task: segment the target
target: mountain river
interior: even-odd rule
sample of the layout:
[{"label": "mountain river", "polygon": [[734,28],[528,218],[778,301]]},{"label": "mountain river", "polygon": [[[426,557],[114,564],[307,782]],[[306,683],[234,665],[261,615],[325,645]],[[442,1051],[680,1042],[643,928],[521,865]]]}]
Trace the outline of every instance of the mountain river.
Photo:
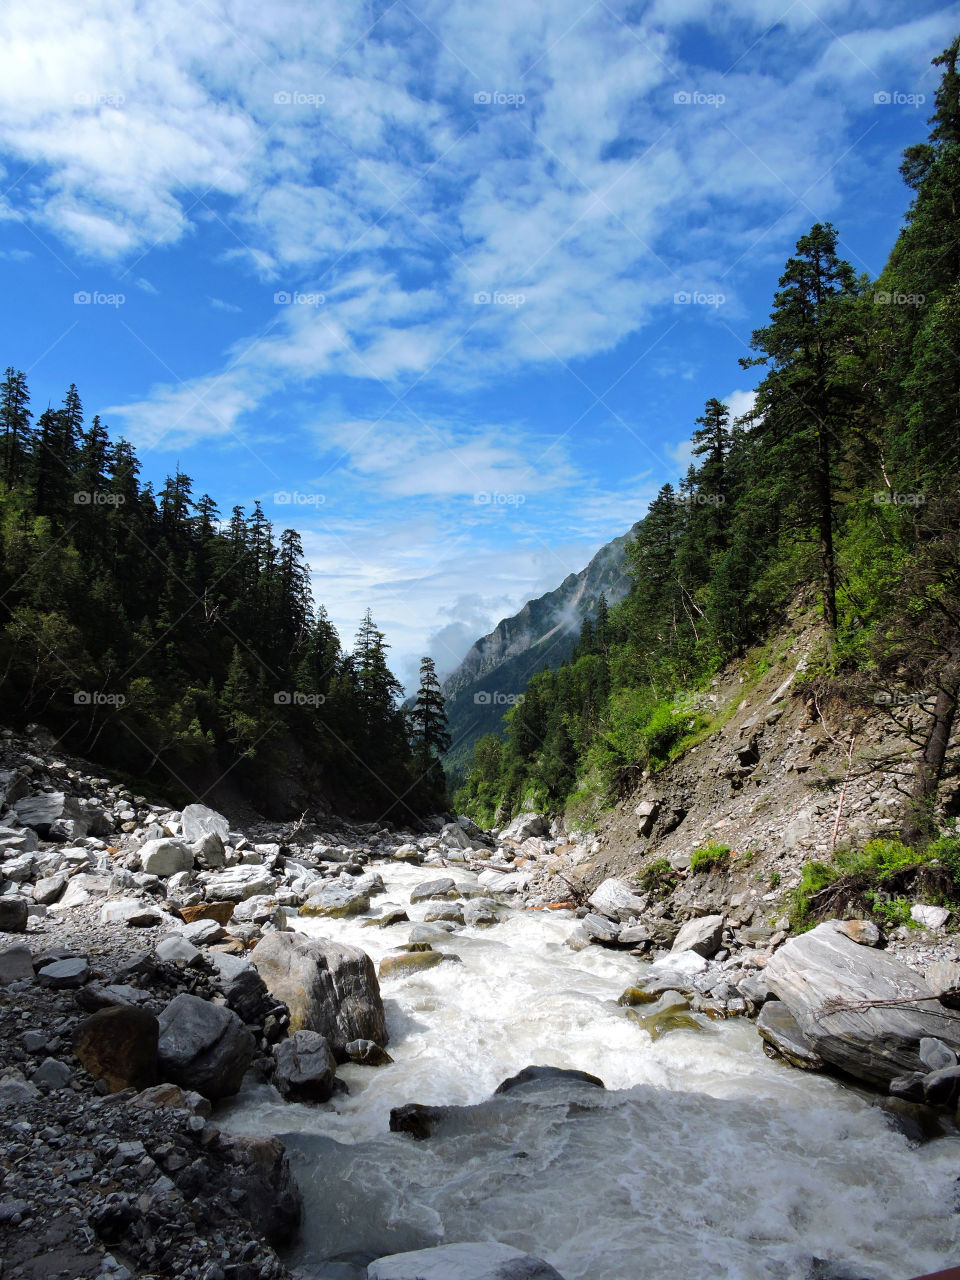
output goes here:
[{"label": "mountain river", "polygon": [[[432,945],[463,960],[381,983],[394,1064],[376,1069],[349,1064],[338,1071],[351,1090],[321,1107],[284,1103],[270,1085],[247,1088],[220,1121],[234,1132],[280,1135],[287,1145],[305,1199],[304,1232],[288,1262],[316,1280],[352,1280],[366,1275],[363,1258],[462,1240],[498,1240],[540,1255],[569,1280],[904,1280],[960,1261],[960,1137],[943,1137],[918,1147],[895,1130],[867,1093],[768,1060],[753,1022],[734,1020],[668,1033],[655,1042],[615,1002],[646,966],[635,957],[594,946],[575,954],[563,943],[576,924],[571,912],[514,910],[498,926],[463,929]],[[531,1063],[586,1070],[604,1080],[606,1091],[579,1085],[524,1088],[457,1115],[427,1142],[389,1132],[389,1110],[404,1103],[475,1104],[487,1101],[499,1083]],[[302,931],[359,945],[378,961],[408,937],[411,924],[372,929],[359,919],[293,921]],[[377,863],[388,892],[374,899],[375,911],[402,904],[416,923],[430,904],[408,906],[409,890],[435,873],[434,869]],[[477,887],[471,871],[446,870],[465,891]]]}]

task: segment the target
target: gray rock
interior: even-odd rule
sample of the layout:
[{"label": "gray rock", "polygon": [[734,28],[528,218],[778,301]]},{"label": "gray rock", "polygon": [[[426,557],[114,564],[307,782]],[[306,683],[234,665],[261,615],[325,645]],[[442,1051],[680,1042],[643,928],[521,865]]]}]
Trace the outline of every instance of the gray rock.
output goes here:
[{"label": "gray rock", "polygon": [[926,928],[933,930],[939,930],[945,925],[950,915],[949,909],[938,906],[922,904],[916,904],[911,907],[910,914],[912,919]]},{"label": "gray rock", "polygon": [[306,1102],[325,1102],[332,1096],[337,1065],[335,1056],[326,1038],[317,1032],[300,1030],[273,1047],[275,1067],[273,1082],[283,1097],[289,1101]]},{"label": "gray rock", "polygon": [[530,837],[543,836],[549,834],[549,821],[543,814],[535,813],[518,814],[500,833],[499,840],[511,840],[519,843]]},{"label": "gray rock", "polygon": [[57,872],[49,876],[42,877],[36,882],[33,893],[34,900],[38,903],[48,905],[56,902],[61,896],[68,882],[68,876],[63,872]]},{"label": "gray rock", "polygon": [[225,929],[217,921],[210,919],[199,919],[190,923],[184,924],[179,931],[182,937],[195,947],[203,947],[219,941],[225,936]]},{"label": "gray rock", "polygon": [[353,885],[336,881],[326,885],[318,892],[310,896],[300,908],[300,915],[305,916],[314,916],[338,919],[365,913],[370,909],[370,898],[368,893],[361,889],[357,890]]},{"label": "gray rock", "polygon": [[78,800],[59,791],[26,797],[17,801],[14,809],[23,825],[32,828],[43,840],[62,841],[72,839],[81,840],[89,830]]},{"label": "gray rock", "polygon": [[646,908],[646,900],[635,894],[624,880],[616,878],[608,878],[601,883],[588,900],[589,904],[598,912],[614,921],[621,922],[634,919],[640,916]]},{"label": "gray rock", "polygon": [[63,894],[58,901],[57,906],[63,909],[70,909],[87,904],[95,896],[105,896],[109,889],[110,877],[86,872],[79,872],[70,879]]},{"label": "gray rock", "polygon": [[459,895],[455,881],[449,877],[442,877],[437,879],[421,883],[411,891],[409,901],[413,904],[433,899],[456,899]]},{"label": "gray rock", "polygon": [[438,838],[438,843],[445,848],[468,850],[473,849],[473,841],[459,823],[447,823],[443,828]]},{"label": "gray rock", "polygon": [[375,1066],[389,1065],[394,1061],[389,1054],[380,1046],[369,1040],[357,1039],[347,1044],[345,1048],[345,1054],[348,1060],[362,1065]]},{"label": "gray rock", "polygon": [[191,843],[191,849],[195,862],[205,869],[211,870],[226,867],[226,855],[223,841],[216,832],[211,832]]},{"label": "gray rock", "polygon": [[89,977],[90,967],[86,957],[73,957],[46,964],[40,968],[37,975],[41,985],[54,989],[69,989],[82,987]]},{"label": "gray rock", "polygon": [[874,947],[878,946],[881,939],[880,930],[874,922],[866,920],[846,920],[839,923],[840,929],[853,941],[862,945]]},{"label": "gray rock", "polygon": [[101,923],[121,923],[129,927],[149,927],[159,925],[162,920],[162,913],[155,905],[144,903],[136,899],[122,898],[106,902],[101,909],[100,916]]},{"label": "gray rock", "polygon": [[257,970],[248,958],[212,951],[205,956],[214,966],[216,970],[214,981],[223,994],[229,1006],[248,1024],[260,1025],[278,1006],[278,1002],[271,996]]},{"label": "gray rock", "polygon": [[434,922],[417,924],[412,927],[409,934],[409,943],[429,943],[447,940],[450,933],[454,932],[456,927],[452,922],[444,921],[432,921]]},{"label": "gray rock", "polygon": [[0,986],[6,986],[14,982],[32,979],[34,975],[32,957],[29,947],[23,944],[19,944],[5,948],[0,953]]},{"label": "gray rock", "polygon": [[494,1096],[509,1093],[523,1086],[541,1087],[549,1085],[560,1084],[584,1085],[605,1089],[604,1083],[599,1077],[579,1070],[534,1065],[525,1068],[515,1075],[502,1081],[494,1091]]},{"label": "gray rock", "polygon": [[184,809],[181,816],[181,827],[184,840],[191,843],[198,841],[210,834],[216,835],[221,842],[221,847],[229,841],[230,828],[228,819],[216,811],[201,804],[191,804]]},{"label": "gray rock", "polygon": [[188,994],[181,994],[169,1003],[159,1016],[158,1057],[163,1078],[184,1088],[194,1090],[213,1100],[237,1093],[246,1070],[257,1051],[254,1037],[232,1010]]},{"label": "gray rock", "polygon": [[919,1052],[923,1065],[932,1073],[943,1069],[957,1066],[957,1054],[940,1040],[929,1037],[923,1037],[919,1043]]},{"label": "gray rock", "polygon": [[213,901],[229,901],[240,902],[257,895],[269,895],[275,887],[274,877],[269,870],[261,866],[242,865],[225,869],[212,875],[206,886],[206,897]]},{"label": "gray rock", "polygon": [[499,905],[493,899],[485,898],[468,899],[463,906],[463,921],[465,925],[478,927],[497,924],[500,920],[499,911]]},{"label": "gray rock", "polygon": [[588,913],[580,922],[581,928],[588,937],[598,942],[610,944],[615,943],[618,939],[620,931],[619,925],[596,913]]},{"label": "gray rock", "polygon": [[806,1038],[787,1007],[780,1000],[769,1000],[764,1004],[757,1022],[757,1030],[767,1046],[773,1051],[770,1055],[784,1059],[793,1066],[807,1070],[821,1070],[825,1064],[823,1059],[816,1051],[810,1041]]},{"label": "gray rock", "polygon": [[28,904],[24,897],[12,896],[0,896],[0,932],[16,933],[25,932],[27,927],[28,911]]},{"label": "gray rock", "polygon": [[24,852],[3,862],[2,875],[6,879],[18,884],[33,880],[37,860],[31,852]]},{"label": "gray rock", "polygon": [[707,958],[713,956],[720,946],[724,921],[724,917],[718,914],[705,916],[689,920],[682,925],[673,943],[672,952],[692,951]]},{"label": "gray rock", "polygon": [[272,996],[288,1006],[290,1013],[290,1031],[313,1030],[327,1037],[338,1061],[344,1061],[346,1045],[354,1039],[370,1039],[383,1046],[387,1041],[386,1022],[375,969],[372,959],[359,948],[289,932],[267,934],[251,952],[251,959]]},{"label": "gray rock", "polygon": [[781,946],[765,967],[764,976],[773,992],[786,1004],[805,1036],[824,1060],[856,1077],[885,1088],[893,1078],[921,1069],[920,1039],[930,1035],[952,1046],[960,1044],[960,1025],[943,1008],[921,976],[885,952],[861,947],[839,930],[834,922],[827,922]]},{"label": "gray rock", "polygon": [[139,852],[142,872],[164,878],[193,869],[193,853],[189,846],[179,839],[163,838],[147,840],[141,847]]},{"label": "gray rock", "polygon": [[960,1009],[960,961],[937,961],[924,970],[924,978],[930,988],[945,1006],[955,1009]]},{"label": "gray rock", "polygon": [[173,935],[164,938],[159,942],[155,950],[156,957],[164,962],[185,965],[192,965],[202,954],[198,948],[186,938],[178,935]]},{"label": "gray rock", "polygon": [[54,1090],[66,1088],[72,1077],[71,1069],[64,1063],[48,1056],[31,1076],[31,1083]]},{"label": "gray rock", "polygon": [[954,1065],[932,1071],[925,1076],[922,1084],[923,1100],[929,1105],[954,1109],[960,1097],[960,1066]]},{"label": "gray rock", "polygon": [[490,1242],[452,1244],[381,1257],[367,1267],[367,1280],[563,1280],[559,1273],[542,1259],[503,1244]]},{"label": "gray rock", "polygon": [[27,1080],[22,1073],[14,1068],[8,1068],[0,1077],[0,1108],[21,1107],[26,1103],[36,1099],[40,1096],[38,1088]]}]

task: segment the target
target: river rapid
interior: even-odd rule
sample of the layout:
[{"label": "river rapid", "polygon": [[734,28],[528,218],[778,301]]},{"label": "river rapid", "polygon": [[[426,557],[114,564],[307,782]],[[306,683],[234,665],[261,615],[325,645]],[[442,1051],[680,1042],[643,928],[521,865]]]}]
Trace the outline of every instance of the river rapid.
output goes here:
[{"label": "river rapid", "polygon": [[[354,1280],[365,1275],[364,1258],[459,1240],[495,1239],[544,1257],[570,1280],[906,1280],[960,1261],[960,1137],[945,1137],[918,1147],[894,1130],[867,1093],[767,1060],[753,1022],[718,1022],[701,1031],[676,1030],[654,1042],[615,1002],[646,966],[634,957],[595,946],[576,953],[563,944],[577,922],[570,912],[513,910],[498,926],[461,929],[432,945],[462,960],[381,984],[394,1063],[378,1069],[347,1064],[338,1071],[351,1090],[321,1107],[284,1103],[269,1085],[246,1088],[219,1121],[234,1132],[280,1135],[287,1144],[305,1200],[303,1238],[288,1262],[316,1280]],[[377,962],[404,941],[430,904],[409,906],[410,889],[437,874],[429,868],[377,863],[388,892],[373,900],[376,913],[403,905],[412,921],[385,929],[364,927],[364,916],[346,920],[293,919],[297,929],[361,946]],[[582,1069],[603,1079],[607,1091],[567,1084],[521,1090],[486,1102],[500,1082],[530,1064]],[[425,1143],[389,1131],[390,1109],[411,1102],[439,1105],[485,1104],[454,1115]],[[473,872],[446,870],[466,892],[477,888]]]}]

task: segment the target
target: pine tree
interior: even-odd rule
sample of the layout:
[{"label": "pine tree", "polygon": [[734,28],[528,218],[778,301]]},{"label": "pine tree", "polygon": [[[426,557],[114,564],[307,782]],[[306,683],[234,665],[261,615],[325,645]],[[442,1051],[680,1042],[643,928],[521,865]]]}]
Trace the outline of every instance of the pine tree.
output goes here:
[{"label": "pine tree", "polygon": [[31,416],[29,409],[30,398],[25,374],[8,366],[5,371],[4,379],[0,387],[0,419],[3,435],[0,447],[0,476],[9,484],[15,484],[23,477],[32,443]]},{"label": "pine tree", "polygon": [[794,513],[800,528],[810,523],[805,512],[811,512],[818,542],[823,612],[829,636],[835,638],[837,629],[834,474],[838,455],[844,451],[844,432],[852,411],[847,358],[853,331],[856,282],[852,267],[836,255],[837,232],[831,224],[817,224],[797,242],[797,255],[788,260],[775,296],[770,325],[755,331],[750,344],[760,355],[739,360],[742,366],[763,365],[769,370],[759,387],[753,421],[769,467],[778,475],[779,484],[794,487]]}]

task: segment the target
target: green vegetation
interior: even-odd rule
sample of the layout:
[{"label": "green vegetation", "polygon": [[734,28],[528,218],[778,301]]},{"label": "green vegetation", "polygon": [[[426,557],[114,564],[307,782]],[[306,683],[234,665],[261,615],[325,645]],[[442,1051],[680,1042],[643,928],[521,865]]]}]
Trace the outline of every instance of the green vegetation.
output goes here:
[{"label": "green vegetation", "polygon": [[910,906],[919,900],[954,907],[960,905],[960,839],[954,834],[945,834],[921,846],[911,847],[899,839],[881,838],[868,841],[862,850],[838,849],[830,863],[810,862],[804,866],[799,886],[794,890],[790,915],[791,927],[796,930],[808,929],[819,920],[846,910],[862,911],[871,914],[888,927],[905,924],[911,927]]},{"label": "green vegetation", "polygon": [[585,623],[576,648],[560,670],[538,672],[505,720],[505,738],[483,738],[455,803],[479,820],[497,813],[504,819],[526,803],[574,815],[584,823],[717,727],[698,696],[725,662],[738,657],[755,683],[781,655],[764,648],[768,634],[788,621],[797,601],[818,600],[826,642],[814,670],[821,680],[857,672],[866,697],[894,679],[912,689],[938,689],[936,704],[918,737],[911,842],[930,835],[933,801],[944,767],[960,690],[960,365],[960,247],[955,230],[960,201],[960,40],[934,62],[943,69],[929,139],[907,150],[901,171],[914,196],[905,224],[881,276],[873,282],[838,256],[838,230],[818,222],[799,240],[781,275],[767,324],[754,331],[744,366],[762,370],[754,408],[738,420],[718,398],[709,399],[693,430],[693,463],[680,484],[661,487],[628,550],[631,591],[613,610],[602,599],[596,619]]},{"label": "green vegetation", "polygon": [[729,867],[731,858],[731,850],[729,846],[711,841],[704,847],[694,851],[691,858],[691,872],[695,874],[705,873],[715,870],[725,870]]},{"label": "green vegetation", "polygon": [[429,659],[421,669],[421,690],[409,719],[397,704],[401,686],[388,668],[386,640],[368,612],[348,653],[322,607],[314,607],[299,534],[289,528],[278,535],[257,501],[249,515],[238,505],[224,522],[211,495],[194,496],[191,478],[178,471],[157,492],[139,480],[140,463],[127,441],[113,442],[97,416],[87,425],[76,386],[69,387],[61,408],[47,408],[34,424],[25,374],[8,367],[0,387],[0,712],[7,723],[43,722],[75,750],[178,796],[204,793],[228,775],[268,811],[323,797],[355,812],[406,819],[444,806],[445,788],[437,757],[447,748],[442,697]]},{"label": "green vegetation", "polygon": [[668,895],[673,889],[677,882],[676,873],[666,858],[658,858],[644,867],[639,876],[639,882],[645,891],[656,897],[662,897]]}]

